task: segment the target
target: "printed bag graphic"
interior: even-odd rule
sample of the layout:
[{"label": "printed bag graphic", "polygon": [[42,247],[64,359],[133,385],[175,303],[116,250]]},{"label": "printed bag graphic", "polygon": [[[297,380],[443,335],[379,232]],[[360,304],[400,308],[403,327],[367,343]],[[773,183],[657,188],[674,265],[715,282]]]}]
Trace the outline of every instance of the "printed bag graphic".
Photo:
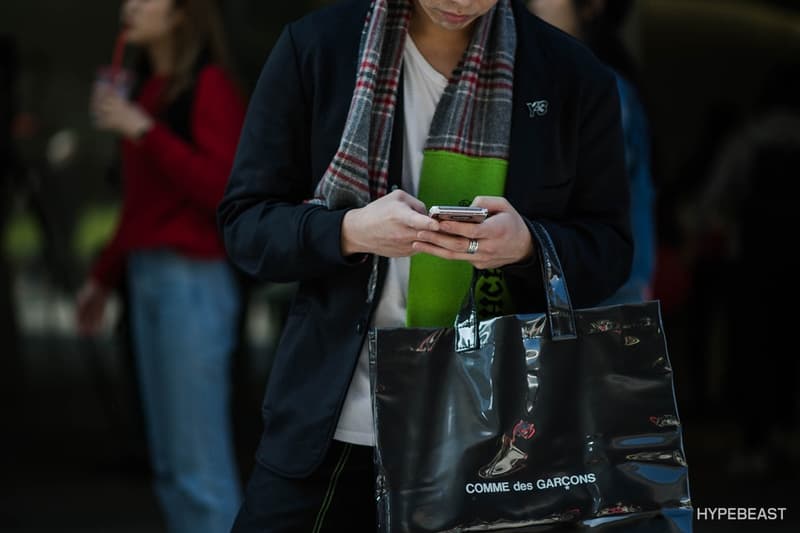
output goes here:
[{"label": "printed bag graphic", "polygon": [[504,316],[479,322],[472,290],[453,328],[432,329],[390,328],[371,331],[370,358],[376,440],[375,454],[379,518],[378,531],[389,533],[455,531],[561,531],[566,522],[595,532],[692,532],[692,512],[680,421],[674,395],[672,374],[657,302],[576,310],[572,309],[557,254],[543,226],[535,224],[548,304],[547,314]]}]

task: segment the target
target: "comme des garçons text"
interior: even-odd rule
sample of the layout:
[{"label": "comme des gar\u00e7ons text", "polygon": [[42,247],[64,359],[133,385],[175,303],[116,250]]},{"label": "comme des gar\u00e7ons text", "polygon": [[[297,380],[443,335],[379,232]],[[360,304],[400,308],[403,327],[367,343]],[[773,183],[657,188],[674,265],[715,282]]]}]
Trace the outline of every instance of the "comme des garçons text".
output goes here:
[{"label": "comme des gar\u00e7ons text", "polygon": [[554,488],[559,488],[568,489],[572,486],[597,482],[595,473],[589,473],[587,474],[565,475],[539,479],[534,482],[527,482],[519,481],[515,482],[507,481],[483,482],[467,483],[464,488],[468,494],[478,494],[532,491],[536,489],[542,490]]}]

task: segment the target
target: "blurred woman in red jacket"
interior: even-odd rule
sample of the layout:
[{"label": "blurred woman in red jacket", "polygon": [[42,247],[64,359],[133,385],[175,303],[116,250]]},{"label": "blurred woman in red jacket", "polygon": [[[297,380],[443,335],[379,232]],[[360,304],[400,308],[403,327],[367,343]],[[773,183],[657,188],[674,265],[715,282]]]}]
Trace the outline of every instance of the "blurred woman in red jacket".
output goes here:
[{"label": "blurred woman in red jacket", "polygon": [[222,196],[235,152],[246,107],[226,68],[221,22],[215,0],[124,0],[122,14],[127,44],[143,49],[143,62],[133,102],[110,89],[96,89],[90,106],[98,128],[121,136],[124,195],[121,218],[114,238],[101,255],[78,297],[78,324],[83,333],[95,333],[100,326],[110,291],[127,275],[134,349],[146,421],[157,495],[165,513],[170,531],[194,533],[228,531],[239,504],[240,490],[231,437],[229,367],[236,338],[239,297],[235,275],[228,264],[215,221],[215,209]]}]

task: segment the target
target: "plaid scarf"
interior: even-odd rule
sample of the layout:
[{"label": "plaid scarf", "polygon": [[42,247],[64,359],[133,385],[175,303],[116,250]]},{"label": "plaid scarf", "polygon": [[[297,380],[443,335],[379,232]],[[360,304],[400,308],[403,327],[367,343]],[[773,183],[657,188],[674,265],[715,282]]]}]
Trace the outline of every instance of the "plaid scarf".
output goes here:
[{"label": "plaid scarf", "polygon": [[[387,193],[390,144],[406,35],[413,8],[410,0],[373,0],[369,8],[360,46],[357,79],[340,146],[318,186],[311,201],[334,209],[363,206]],[[432,122],[426,149],[457,153],[472,157],[508,160],[512,101],[513,70],[516,47],[516,30],[510,0],[500,0],[493,8],[478,20],[470,43],[439,103]]]}]

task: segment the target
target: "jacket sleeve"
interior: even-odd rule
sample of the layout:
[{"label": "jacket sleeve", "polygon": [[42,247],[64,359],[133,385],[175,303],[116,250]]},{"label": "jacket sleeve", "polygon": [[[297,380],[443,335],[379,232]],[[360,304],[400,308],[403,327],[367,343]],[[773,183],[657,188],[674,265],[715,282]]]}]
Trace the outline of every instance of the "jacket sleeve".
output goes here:
[{"label": "jacket sleeve", "polygon": [[290,25],[281,34],[264,67],[250,102],[233,167],[224,197],[218,209],[218,221],[229,258],[245,273],[261,280],[281,282],[296,281],[322,276],[352,262],[341,254],[340,231],[346,210],[329,210],[322,206],[302,203],[312,197],[314,180],[310,170],[310,104],[298,64]]},{"label": "jacket sleeve", "polygon": [[[633,248],[630,230],[628,181],[626,173],[619,98],[614,76],[604,68],[601,75],[594,77],[583,87],[579,113],[579,124],[575,184],[563,216],[557,219],[536,219],[546,228],[552,239],[563,268],[573,305],[577,308],[595,305],[609,296],[626,281],[630,272]],[[505,270],[514,285],[533,301],[542,301],[543,290],[540,261],[536,257],[524,264],[507,266]]]}]

